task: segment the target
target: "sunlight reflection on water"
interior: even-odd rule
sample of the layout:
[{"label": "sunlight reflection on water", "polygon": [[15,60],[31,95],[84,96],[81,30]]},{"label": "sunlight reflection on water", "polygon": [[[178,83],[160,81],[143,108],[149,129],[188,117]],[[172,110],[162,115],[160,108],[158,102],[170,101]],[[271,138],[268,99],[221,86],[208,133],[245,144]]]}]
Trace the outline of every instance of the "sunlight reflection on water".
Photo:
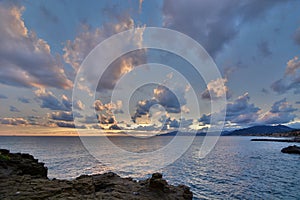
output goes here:
[{"label": "sunlight reflection on water", "polygon": [[[203,159],[198,159],[199,152],[203,137],[197,137],[189,150],[179,159],[176,162],[161,170],[167,180],[174,184],[185,184],[190,186],[194,193],[195,199],[286,199],[298,199],[300,196],[300,175],[299,171],[300,165],[300,157],[297,155],[287,155],[280,152],[281,148],[285,147],[293,144],[265,142],[250,142],[251,137],[221,137],[218,143],[213,150]],[[114,171],[123,176],[131,176],[135,178],[140,179],[150,176],[150,169],[145,168],[142,174],[135,174],[126,172],[121,170],[117,171],[116,170],[104,165],[89,155],[81,143],[80,139],[76,137],[0,137],[0,148],[5,148],[9,149],[13,152],[24,152],[32,154],[41,161],[46,163],[49,170],[49,178],[65,178],[69,179],[74,178],[82,174],[90,174],[101,173],[109,170]],[[128,150],[136,152],[150,151],[159,148],[169,142],[170,138],[164,136],[150,142],[143,141],[142,143],[137,144],[125,137],[116,137],[112,139],[116,144],[122,145],[126,144]],[[131,162],[124,163],[124,166],[130,166],[134,169],[137,164],[131,159],[127,160]],[[106,155],[113,157],[108,145]],[[147,165],[147,158],[139,165],[143,164]],[[101,140],[99,140],[99,145],[101,145]]]}]

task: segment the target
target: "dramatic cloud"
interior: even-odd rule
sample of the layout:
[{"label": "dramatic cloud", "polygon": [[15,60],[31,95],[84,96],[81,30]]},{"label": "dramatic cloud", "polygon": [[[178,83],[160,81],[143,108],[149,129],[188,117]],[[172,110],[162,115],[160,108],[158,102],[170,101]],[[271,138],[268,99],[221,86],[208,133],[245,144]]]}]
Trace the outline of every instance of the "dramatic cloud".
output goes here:
[{"label": "dramatic cloud", "polygon": [[[103,126],[112,125],[117,125],[117,122],[114,114],[123,113],[122,106],[122,102],[120,101],[115,102],[117,103],[110,102],[112,103],[103,104],[100,100],[96,100],[94,103],[94,107],[97,114],[96,118],[94,116],[86,117],[85,120],[88,123],[95,123],[95,118],[99,124],[99,126],[102,128],[106,128]],[[117,128],[114,126],[112,126],[112,128]],[[109,129],[111,128],[109,127],[105,127]]]},{"label": "dramatic cloud", "polygon": [[164,26],[170,28],[180,31],[190,36],[200,42],[213,57],[229,42],[236,36],[243,25],[248,22],[256,19],[260,19],[266,12],[274,7],[277,3],[284,2],[279,0],[266,0],[262,2],[261,0],[248,0],[244,1],[228,0],[219,1],[219,0],[202,1],[194,0],[179,0],[175,2],[172,0],[165,0],[163,6],[164,22]]},{"label": "dramatic cloud", "polygon": [[188,112],[188,108],[184,107],[186,103],[185,94],[185,90],[183,89],[178,89],[176,92],[176,96],[172,91],[167,88],[163,86],[159,86],[153,90],[153,98],[151,99],[143,100],[139,101],[136,107],[136,110],[132,117],[133,122],[136,122],[136,119],[142,117],[142,116],[146,116],[150,117],[149,112],[151,107],[157,104],[161,105],[168,113],[180,113],[181,111],[181,107],[183,107],[185,112]]},{"label": "dramatic cloud", "polygon": [[284,77],[274,82],[271,86],[272,90],[276,92],[282,94],[290,90],[294,90],[295,95],[296,94],[300,93],[300,61],[298,57],[294,57],[294,58],[288,61],[287,64],[286,68],[285,75]]},{"label": "dramatic cloud", "polygon": [[[250,94],[246,93],[244,95],[240,96],[235,100],[233,102],[229,102],[227,103],[226,116],[225,122],[228,123],[232,123],[242,125],[253,123],[258,119],[259,115],[260,108],[256,107],[253,103],[249,103],[250,99],[249,95]],[[206,125],[210,123],[210,119],[211,115],[209,114],[205,114],[201,116],[202,117],[198,120],[200,123],[200,125]]]},{"label": "dramatic cloud", "polygon": [[68,89],[72,87],[72,82],[68,80],[64,72],[63,66],[58,56],[53,56],[51,53],[50,47],[45,40],[39,38],[34,32],[27,29],[22,18],[23,7],[7,6],[3,3],[0,3],[0,36],[1,34],[0,43],[0,83],[16,86],[29,87],[43,87],[48,86],[58,88]]},{"label": "dramatic cloud", "polygon": [[[71,111],[72,109],[72,103],[70,99],[65,95],[62,95],[61,99],[58,99],[51,91],[47,91],[44,89],[40,89],[35,91],[36,98],[35,99],[42,104],[39,106],[42,108],[47,108],[51,110],[66,111]],[[79,110],[83,110],[85,106],[79,99],[75,104],[74,107]]]},{"label": "dramatic cloud", "polygon": [[271,110],[265,113],[260,117],[259,121],[260,123],[269,124],[279,124],[286,123],[290,122],[294,120],[296,116],[297,115],[293,114],[293,113],[298,110],[292,106],[289,102],[287,102],[286,98],[276,102],[272,105]]},{"label": "dramatic cloud", "polygon": [[14,106],[10,106],[10,107],[9,111],[12,112],[20,112],[20,110]]},{"label": "dramatic cloud", "polygon": [[[133,29],[134,39],[128,38],[136,47],[140,47],[142,40],[143,29],[135,29],[134,21],[130,18],[126,17],[118,18],[119,22],[117,23],[108,23],[103,25],[103,27],[94,29],[88,26],[84,26],[84,31],[77,35],[74,41],[67,41],[64,51],[65,52],[63,56],[66,63],[70,64],[76,72],[78,70],[82,62],[88,54],[94,47],[107,38],[112,35],[126,30]],[[139,65],[145,63],[146,58],[144,50],[138,50],[121,57],[114,61],[106,71],[100,81],[100,85],[98,89],[112,89],[115,85],[117,80],[123,75],[131,71],[134,67]],[[87,74],[89,80],[98,80],[99,77],[94,77],[94,73],[92,71],[91,74]]]},{"label": "dramatic cloud", "polygon": [[240,96],[233,102],[229,102],[227,105],[226,117],[226,121],[229,121],[233,123],[241,124],[245,124],[249,123],[254,122],[257,120],[259,113],[258,115],[258,111],[261,109],[250,103],[249,104],[250,98],[248,93],[243,94],[245,95]]},{"label": "dramatic cloud", "polygon": [[19,102],[26,103],[27,104],[31,102],[30,99],[23,97],[19,97],[18,100]]},{"label": "dramatic cloud", "polygon": [[7,96],[0,94],[0,99],[7,99]]},{"label": "dramatic cloud", "polygon": [[229,90],[227,86],[225,86],[227,79],[223,78],[219,78],[219,79],[212,81],[207,84],[207,88],[201,95],[201,96],[203,99],[214,100],[218,99],[222,97],[225,97],[230,98]]},{"label": "dramatic cloud", "polygon": [[27,120],[23,118],[0,118],[0,124],[13,125],[27,125],[29,124]]},{"label": "dramatic cloud", "polygon": [[[57,98],[52,92],[44,90],[45,89],[40,89],[35,91],[35,94],[38,100],[42,102],[41,103],[40,107],[43,108],[47,108],[51,110],[59,110],[66,111],[70,110],[70,108],[65,106],[65,104],[64,104],[58,99]],[[62,101],[64,101],[63,99]]]}]

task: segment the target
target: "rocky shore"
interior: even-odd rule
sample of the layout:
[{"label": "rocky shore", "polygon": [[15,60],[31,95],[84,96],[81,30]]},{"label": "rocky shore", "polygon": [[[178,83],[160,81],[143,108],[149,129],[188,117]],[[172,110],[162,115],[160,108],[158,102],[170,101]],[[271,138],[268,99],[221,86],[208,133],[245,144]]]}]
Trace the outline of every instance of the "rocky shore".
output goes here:
[{"label": "rocky shore", "polygon": [[11,153],[7,150],[0,149],[0,199],[84,199],[132,199],[141,200],[160,199],[171,200],[175,199],[179,200],[188,199],[192,199],[193,195],[189,188],[183,185],[175,186],[170,185],[163,178],[161,173],[154,173],[151,178],[140,181],[133,180],[132,178],[123,178],[112,172],[103,174],[93,175],[83,175],[73,180],[68,180],[48,179],[47,174],[47,167],[32,156],[28,154],[15,153]]}]

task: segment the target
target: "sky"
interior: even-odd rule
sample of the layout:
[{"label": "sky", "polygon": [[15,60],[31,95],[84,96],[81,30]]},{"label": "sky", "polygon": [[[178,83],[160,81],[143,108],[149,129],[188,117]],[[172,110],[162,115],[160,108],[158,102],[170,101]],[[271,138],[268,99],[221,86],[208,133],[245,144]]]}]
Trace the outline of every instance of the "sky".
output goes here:
[{"label": "sky", "polygon": [[[75,133],[75,126],[81,130],[100,130],[137,132],[142,131],[176,130],[180,127],[187,131],[196,130],[203,131],[212,126],[210,119],[212,115],[211,105],[219,99],[226,98],[226,111],[224,129],[229,130],[257,125],[274,125],[283,124],[295,128],[300,128],[300,1],[292,0],[283,1],[279,0],[221,0],[156,0],[90,1],[84,3],[76,0],[30,1],[15,1],[0,1],[0,134],[37,134],[46,132],[52,134],[64,132],[66,135]],[[86,91],[87,97],[72,98],[76,78],[86,57],[99,44],[115,34],[132,29],[135,38],[131,40],[133,46],[140,47],[145,40],[144,33],[148,27],[158,27],[171,29],[185,34],[203,46],[220,71],[221,77],[210,81],[206,84],[203,77],[196,75],[192,65],[182,57],[155,49],[139,49],[125,55],[121,55],[106,68],[102,77],[93,77],[93,71],[88,75],[93,81],[98,80],[95,91],[89,91],[85,88],[78,88]],[[132,85],[137,85],[137,80],[147,80],[153,77],[162,84],[152,83],[141,85],[131,92]],[[95,98],[91,104],[86,100],[88,96]],[[180,46],[180,40],[170,42]],[[112,51],[117,51],[117,46],[111,45]],[[224,107],[214,113],[225,112]],[[153,67],[146,63],[159,63]],[[86,114],[89,109],[93,110],[93,114]],[[118,98],[111,99],[116,92]],[[74,123],[75,117],[79,123]]]}]

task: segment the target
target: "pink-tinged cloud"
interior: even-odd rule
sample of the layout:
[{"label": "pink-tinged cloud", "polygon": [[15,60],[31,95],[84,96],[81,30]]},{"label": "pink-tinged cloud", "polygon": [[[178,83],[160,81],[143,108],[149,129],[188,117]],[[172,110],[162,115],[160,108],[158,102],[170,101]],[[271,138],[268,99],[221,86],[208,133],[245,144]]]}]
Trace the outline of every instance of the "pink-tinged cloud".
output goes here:
[{"label": "pink-tinged cloud", "polygon": [[11,125],[28,125],[29,123],[26,119],[22,118],[0,118],[0,124]]},{"label": "pink-tinged cloud", "polygon": [[228,88],[225,84],[227,83],[227,79],[225,78],[220,78],[216,80],[214,80],[212,81],[207,84],[207,88],[201,95],[202,98],[205,99],[211,100],[215,100],[219,99],[223,97],[230,98],[231,96]]},{"label": "pink-tinged cloud", "polygon": [[274,91],[280,94],[286,93],[288,91],[294,91],[295,94],[299,94],[300,92],[300,61],[298,57],[297,56],[287,62],[285,74],[284,74],[283,78],[280,79],[272,83],[271,87],[273,90]]},{"label": "pink-tinged cloud", "polygon": [[259,123],[268,124],[279,124],[286,123],[290,122],[294,120],[296,116],[297,115],[293,114],[293,113],[298,110],[292,106],[287,100],[285,97],[284,99],[277,101],[272,105],[271,110],[265,113],[263,113],[258,121]]},{"label": "pink-tinged cloud", "polygon": [[[134,21],[130,18],[126,17],[122,17],[124,18],[119,18],[117,23],[110,23],[104,24],[101,28],[91,29],[88,25],[84,25],[81,33],[79,33],[73,41],[70,40],[66,42],[64,49],[64,53],[63,57],[66,63],[70,64],[76,73],[80,66],[83,61],[93,48],[94,48],[101,42],[111,36],[117,33],[131,29],[135,30],[134,31],[134,38],[127,38],[137,47],[141,47],[142,39],[143,29],[134,29],[135,27]],[[144,50],[137,50],[126,55],[122,56],[112,63],[107,69],[103,75],[100,81],[98,90],[105,89],[113,89],[118,79],[123,75],[131,71],[134,67],[142,64],[146,62],[146,56]],[[92,81],[97,80],[101,77],[95,77],[93,72],[89,73],[91,74],[87,74],[88,80]],[[116,48],[113,43],[111,48]]]},{"label": "pink-tinged cloud", "polygon": [[23,7],[12,6],[0,3],[0,46],[0,83],[16,86],[29,87],[50,87],[68,89],[72,88],[72,83],[66,76],[59,56],[52,56],[50,47],[45,40],[38,37],[35,32],[28,30],[22,18],[22,13],[25,8]]}]

